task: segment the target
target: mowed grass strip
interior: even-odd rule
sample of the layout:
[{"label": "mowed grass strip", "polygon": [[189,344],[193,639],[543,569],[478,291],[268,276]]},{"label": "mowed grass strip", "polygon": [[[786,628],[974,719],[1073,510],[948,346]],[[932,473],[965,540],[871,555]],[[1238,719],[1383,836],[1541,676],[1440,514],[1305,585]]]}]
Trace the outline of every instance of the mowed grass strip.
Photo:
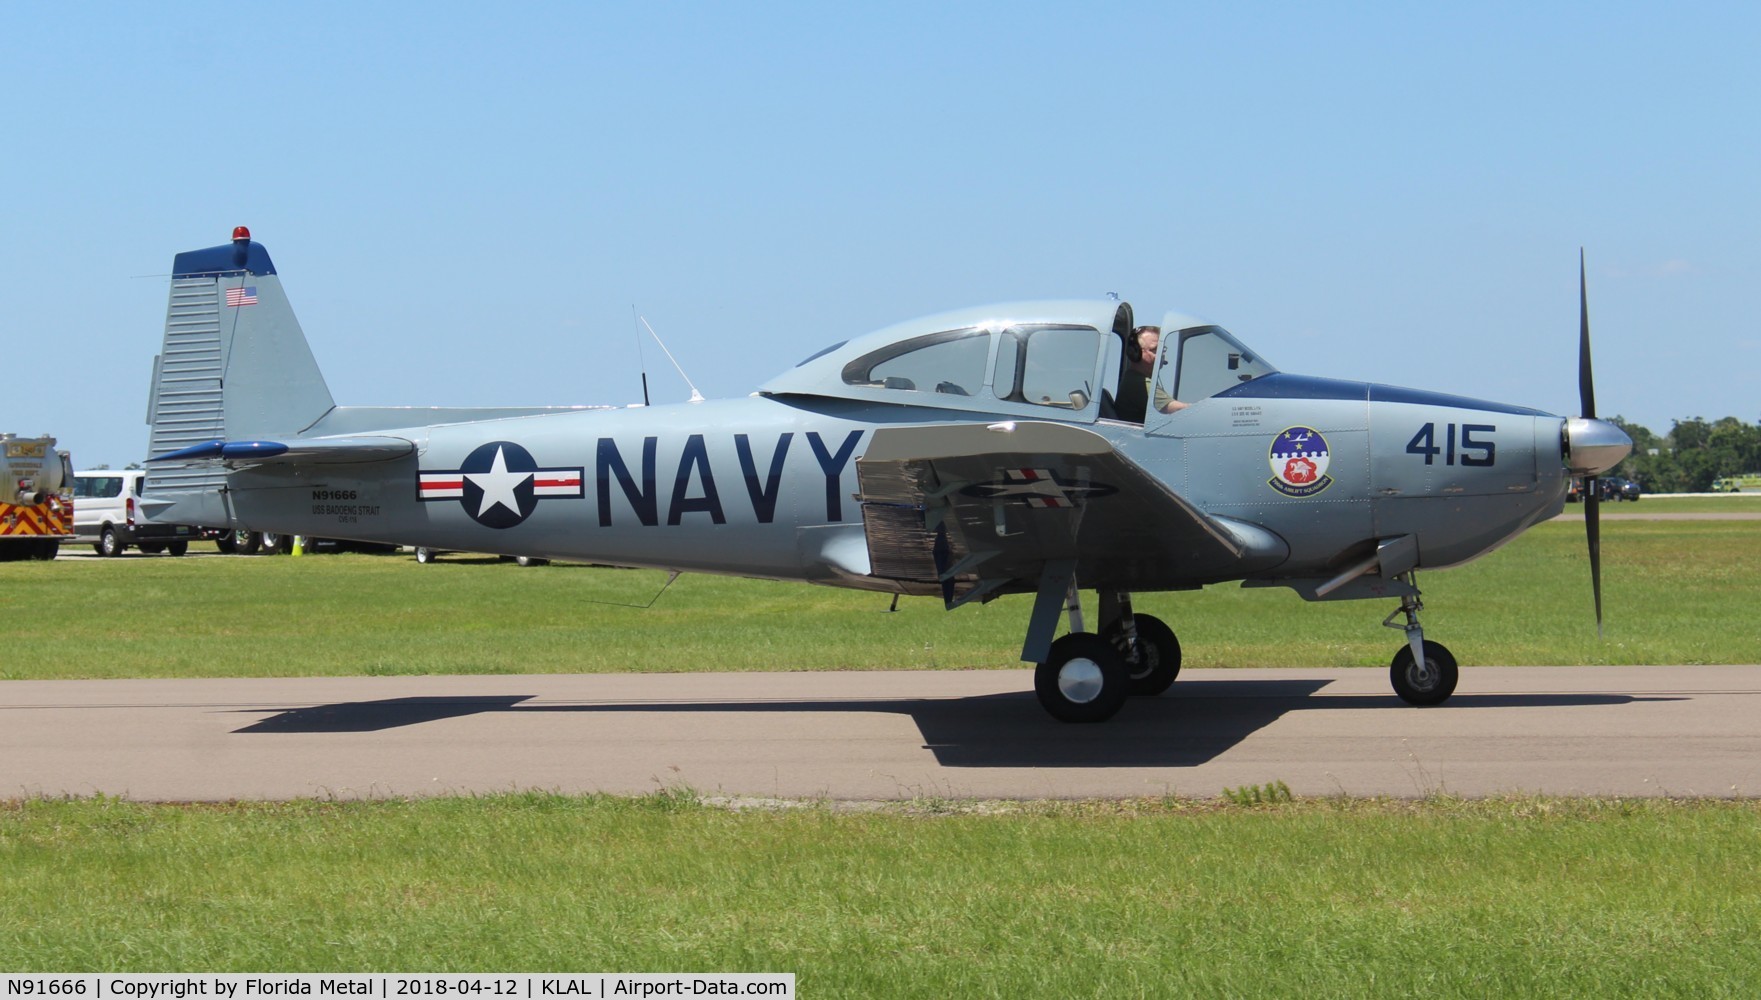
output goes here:
[{"label": "mowed grass strip", "polygon": [[[1600,506],[1603,513],[1626,514],[1667,513],[1761,513],[1761,495],[1747,494],[1724,494],[1713,497],[1703,497],[1660,495],[1646,495],[1640,502],[1624,501],[1603,502]],[[1565,514],[1582,514],[1582,504],[1567,504]]]},{"label": "mowed grass strip", "polygon": [[995,805],[989,811],[936,802],[859,814],[820,805],[740,811],[702,806],[686,792],[629,799],[527,795],[403,802],[156,806],[108,800],[14,802],[0,811],[0,967],[48,971],[460,970],[795,971],[803,996],[944,996],[1405,995],[1744,996],[1760,981],[1761,807],[1754,803],[1579,800],[1377,802],[1314,800],[1251,808],[1179,800]]},{"label": "mowed grass strip", "polygon": [[[325,555],[302,558],[133,558],[0,564],[0,629],[7,648],[39,651],[0,663],[0,679],[55,678],[1014,668],[1032,599],[1021,595],[946,613],[937,598],[905,598],[891,615],[887,595],[708,575],[684,575],[648,609],[665,580],[663,573],[560,565],[525,569],[487,557],[451,556],[425,567],[406,556]],[[1467,567],[1421,574],[1427,635],[1450,646],[1463,665],[1713,663],[1761,662],[1761,618],[1753,610],[1761,579],[1761,522],[1615,520],[1603,522],[1606,639],[1596,638],[1582,524],[1546,523]],[[1386,666],[1402,637],[1378,625],[1395,601],[1306,603],[1284,588],[1245,589],[1229,584],[1196,592],[1140,595],[1137,608],[1164,617],[1178,632],[1188,666]]]}]

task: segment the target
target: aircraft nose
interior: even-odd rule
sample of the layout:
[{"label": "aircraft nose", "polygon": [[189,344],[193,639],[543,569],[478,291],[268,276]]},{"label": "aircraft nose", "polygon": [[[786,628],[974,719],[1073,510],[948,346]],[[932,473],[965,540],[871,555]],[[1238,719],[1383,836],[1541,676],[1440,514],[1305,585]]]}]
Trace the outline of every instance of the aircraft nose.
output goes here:
[{"label": "aircraft nose", "polygon": [[1568,469],[1575,475],[1597,475],[1615,466],[1631,452],[1633,445],[1631,438],[1615,424],[1598,419],[1582,417],[1567,419],[1564,431],[1564,456]]}]

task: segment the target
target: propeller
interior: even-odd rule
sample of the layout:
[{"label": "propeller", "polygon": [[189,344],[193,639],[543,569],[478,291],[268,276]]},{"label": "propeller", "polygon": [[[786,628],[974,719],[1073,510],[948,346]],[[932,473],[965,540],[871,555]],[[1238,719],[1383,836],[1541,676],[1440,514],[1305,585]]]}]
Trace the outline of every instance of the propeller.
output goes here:
[{"label": "propeller", "polygon": [[[1603,637],[1603,612],[1600,565],[1599,507],[1600,488],[1597,477],[1593,471],[1583,481],[1583,498],[1588,549],[1598,634],[1599,639]],[[1596,418],[1590,339],[1590,329],[1587,310],[1587,285],[1584,252],[1580,246],[1580,315],[1579,370],[1580,416],[1588,421]]]}]

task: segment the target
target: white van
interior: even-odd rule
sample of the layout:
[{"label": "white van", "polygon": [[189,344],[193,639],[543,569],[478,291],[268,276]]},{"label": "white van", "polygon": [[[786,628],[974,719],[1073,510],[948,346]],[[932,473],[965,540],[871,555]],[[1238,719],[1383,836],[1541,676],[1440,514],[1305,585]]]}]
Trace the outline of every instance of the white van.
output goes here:
[{"label": "white van", "polygon": [[191,538],[198,537],[197,529],[184,525],[161,525],[137,521],[139,499],[144,470],[92,470],[75,472],[74,517],[76,538],[91,542],[98,553],[106,557],[120,555],[132,544],[145,553],[169,552],[173,556],[185,555]]}]

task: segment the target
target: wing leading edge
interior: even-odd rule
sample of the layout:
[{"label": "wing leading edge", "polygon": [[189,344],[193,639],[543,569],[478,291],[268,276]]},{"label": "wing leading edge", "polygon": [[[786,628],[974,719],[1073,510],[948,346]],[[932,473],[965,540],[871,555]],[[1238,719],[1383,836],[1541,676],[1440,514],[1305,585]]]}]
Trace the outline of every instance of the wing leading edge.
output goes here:
[{"label": "wing leading edge", "polygon": [[1009,421],[989,424],[969,423],[879,429],[857,466],[872,575],[899,580],[904,590],[942,594],[949,607],[1006,593],[1035,591],[1047,562],[1074,560],[1082,587],[1132,591],[1183,589],[1228,579],[1281,563],[1289,551],[1282,539],[1257,525],[1204,515],[1154,475],[1117,451],[1107,438],[1091,430],[1052,422]]}]

